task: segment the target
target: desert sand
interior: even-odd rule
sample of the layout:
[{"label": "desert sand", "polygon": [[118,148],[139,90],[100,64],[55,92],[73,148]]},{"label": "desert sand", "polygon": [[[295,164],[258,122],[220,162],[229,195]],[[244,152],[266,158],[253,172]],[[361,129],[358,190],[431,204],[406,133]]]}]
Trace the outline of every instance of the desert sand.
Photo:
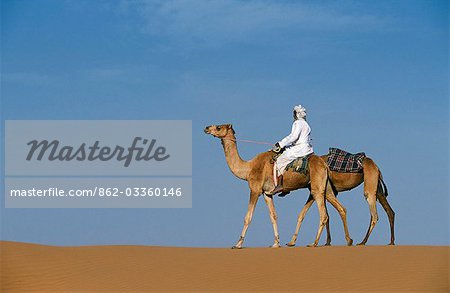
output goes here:
[{"label": "desert sand", "polygon": [[213,291],[248,292],[252,291],[341,292],[449,292],[449,246],[383,246],[349,247],[339,246],[311,248],[301,247],[272,249],[268,248],[246,248],[239,250],[233,250],[226,248],[193,248],[134,246],[98,246],[60,247],[4,241],[1,244],[1,292],[91,292],[95,291],[116,292],[147,292],[182,291],[186,292]]}]

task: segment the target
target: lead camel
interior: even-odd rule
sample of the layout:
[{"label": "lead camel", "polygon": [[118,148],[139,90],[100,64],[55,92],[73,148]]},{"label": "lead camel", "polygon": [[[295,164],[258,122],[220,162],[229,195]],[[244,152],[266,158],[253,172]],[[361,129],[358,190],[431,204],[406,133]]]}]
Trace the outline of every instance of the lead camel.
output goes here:
[{"label": "lead camel", "polygon": [[[242,160],[238,153],[235,135],[235,133],[231,124],[207,126],[204,130],[205,133],[221,139],[227,163],[232,173],[237,177],[248,182],[250,193],[248,208],[244,221],[244,225],[239,239],[233,248],[242,248],[245,236],[252,219],[253,213],[257,202],[260,196],[263,195],[269,211],[274,233],[275,239],[272,247],[280,247],[280,243],[277,222],[277,216],[272,196],[268,195],[275,187],[273,176],[272,152],[265,152],[259,154],[249,161]],[[311,192],[310,196],[315,200],[318,207],[320,217],[319,226],[315,240],[310,246],[317,246],[324,227],[328,220],[328,216],[325,205],[325,193],[327,186],[327,165],[319,156],[311,155],[309,159],[309,171],[305,174],[287,170],[284,174],[283,186],[290,190],[294,190],[309,187]],[[343,222],[346,237],[348,245],[352,245],[353,240],[349,236],[346,219],[346,210],[339,202],[333,193],[327,193],[327,199],[338,211]]]}]

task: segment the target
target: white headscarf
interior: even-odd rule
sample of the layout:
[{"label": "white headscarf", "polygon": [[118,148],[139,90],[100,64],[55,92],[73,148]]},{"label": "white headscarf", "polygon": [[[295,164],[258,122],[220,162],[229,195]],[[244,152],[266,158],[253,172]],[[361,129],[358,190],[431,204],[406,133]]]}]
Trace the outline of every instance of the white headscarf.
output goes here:
[{"label": "white headscarf", "polygon": [[306,108],[305,108],[301,105],[296,105],[298,106],[294,106],[293,110],[294,110],[296,118],[297,119],[303,119],[305,118],[307,113],[306,112]]}]

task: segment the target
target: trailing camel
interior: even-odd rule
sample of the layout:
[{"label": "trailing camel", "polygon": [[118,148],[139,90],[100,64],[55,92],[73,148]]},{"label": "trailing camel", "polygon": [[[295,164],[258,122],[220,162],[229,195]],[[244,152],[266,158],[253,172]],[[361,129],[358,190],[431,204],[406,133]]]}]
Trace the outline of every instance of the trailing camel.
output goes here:
[{"label": "trailing camel", "polygon": [[[369,206],[371,218],[368,230],[363,240],[357,245],[365,245],[368,240],[370,235],[378,220],[378,216],[376,204],[377,199],[385,211],[389,219],[391,237],[389,245],[395,245],[394,226],[395,213],[387,201],[388,191],[383,179],[381,172],[378,167],[372,159],[365,157],[362,163],[363,173],[344,173],[329,170],[329,183],[327,186],[327,199],[333,194],[337,196],[338,192],[346,191],[355,188],[364,182],[364,194]],[[314,201],[314,197],[310,196],[299,214],[295,232],[287,246],[294,246],[296,242],[301,224],[307,212]],[[331,245],[331,238],[328,220],[326,224],[327,236],[327,240],[325,245]],[[325,155],[320,158],[326,163],[328,155]]]}]

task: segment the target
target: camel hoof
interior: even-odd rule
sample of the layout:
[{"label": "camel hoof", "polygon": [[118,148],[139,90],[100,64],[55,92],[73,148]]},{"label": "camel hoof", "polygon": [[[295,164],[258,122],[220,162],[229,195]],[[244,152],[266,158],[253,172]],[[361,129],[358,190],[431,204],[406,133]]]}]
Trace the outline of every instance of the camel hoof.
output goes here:
[{"label": "camel hoof", "polygon": [[305,247],[317,247],[318,245],[314,243],[313,244],[309,244]]},{"label": "camel hoof", "polygon": [[289,247],[294,247],[296,244],[292,242],[290,242],[285,245]]},{"label": "camel hoof", "polygon": [[242,247],[241,246],[237,246],[235,245],[230,248],[232,249],[242,249]]},{"label": "camel hoof", "polygon": [[396,243],[392,242],[386,245],[392,246],[395,246],[395,244]]},{"label": "camel hoof", "polygon": [[362,243],[358,243],[357,246],[365,246],[365,243],[361,242]]},{"label": "camel hoof", "polygon": [[331,243],[325,243],[324,246],[331,246]]},{"label": "camel hoof", "polygon": [[272,248],[278,248],[282,247],[278,244],[272,244],[274,245],[268,247]]},{"label": "camel hoof", "polygon": [[352,246],[353,244],[353,240],[351,239],[347,242],[347,246]]}]

